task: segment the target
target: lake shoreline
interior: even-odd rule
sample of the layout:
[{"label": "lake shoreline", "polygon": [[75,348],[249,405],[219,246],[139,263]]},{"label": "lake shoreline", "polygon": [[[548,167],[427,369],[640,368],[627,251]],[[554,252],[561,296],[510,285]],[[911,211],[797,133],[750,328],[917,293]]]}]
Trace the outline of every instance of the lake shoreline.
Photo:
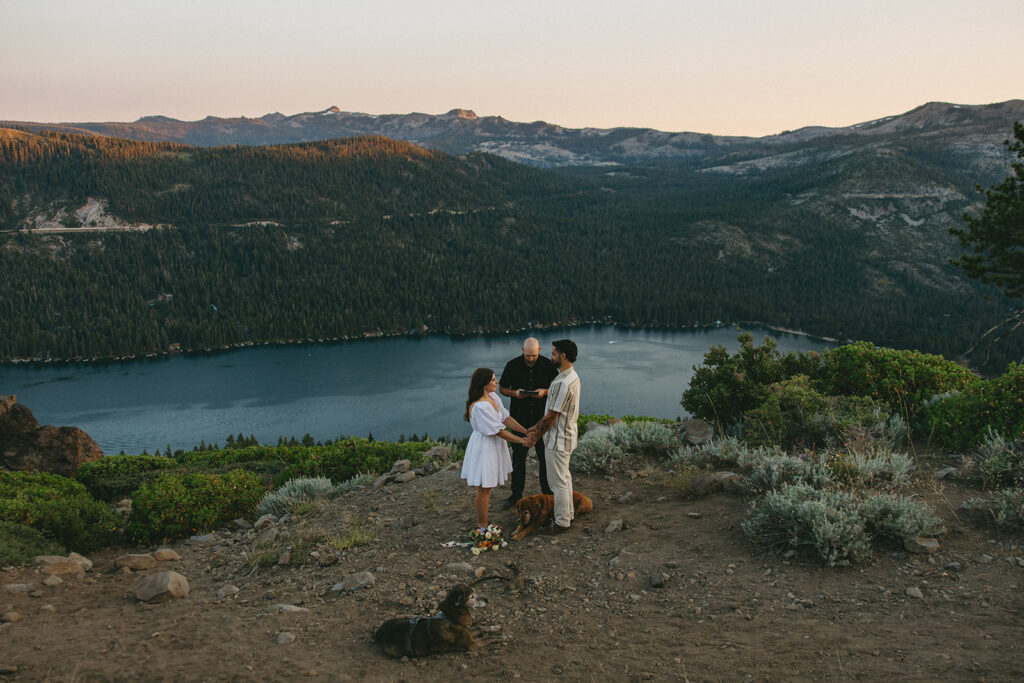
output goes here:
[{"label": "lake shoreline", "polygon": [[504,336],[517,333],[544,332],[560,329],[571,329],[584,327],[607,326],[630,330],[659,331],[683,331],[720,329],[732,326],[745,331],[758,328],[802,337],[828,343],[839,343],[838,339],[787,328],[759,321],[726,322],[722,321],[698,325],[660,326],[616,322],[609,320],[592,320],[529,326],[516,329],[496,330],[479,330],[462,333],[439,331],[413,332],[366,333],[360,336],[348,336],[331,338],[252,341],[242,341],[216,348],[194,349],[182,349],[134,355],[84,358],[28,358],[0,359],[0,367],[83,365],[100,365],[114,363],[142,361],[160,361],[179,356],[197,357],[222,354],[245,349],[278,346],[330,345],[364,341],[403,338],[426,338],[439,336],[451,339],[463,339],[475,337]]}]

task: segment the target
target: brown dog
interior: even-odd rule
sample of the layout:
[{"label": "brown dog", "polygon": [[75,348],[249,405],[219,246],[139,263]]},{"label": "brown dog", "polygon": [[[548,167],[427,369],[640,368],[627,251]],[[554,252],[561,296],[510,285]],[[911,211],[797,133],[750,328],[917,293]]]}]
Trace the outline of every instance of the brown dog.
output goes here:
[{"label": "brown dog", "polygon": [[[519,525],[510,538],[515,541],[519,541],[552,519],[554,504],[554,495],[537,494],[521,498],[516,504],[516,509],[519,515]],[[573,499],[574,517],[592,511],[592,501],[586,496],[573,490]]]},{"label": "brown dog", "polygon": [[431,617],[419,617],[411,619],[395,618],[384,622],[374,634],[374,638],[384,652],[393,657],[413,657],[446,652],[452,649],[473,650],[482,645],[491,643],[494,639],[480,639],[468,630],[472,623],[470,608],[486,605],[486,601],[477,598],[474,590],[466,584],[456,584],[438,607],[438,613]]}]

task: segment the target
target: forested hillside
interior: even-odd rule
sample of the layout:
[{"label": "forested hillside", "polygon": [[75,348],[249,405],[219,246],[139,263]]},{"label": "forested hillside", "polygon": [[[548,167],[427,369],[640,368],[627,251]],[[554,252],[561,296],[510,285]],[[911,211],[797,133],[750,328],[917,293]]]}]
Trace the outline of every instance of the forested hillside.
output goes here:
[{"label": "forested hillside", "polygon": [[[939,174],[916,155],[839,154],[776,170],[738,174],[676,165],[583,170],[572,175],[531,169],[484,154],[451,157],[385,138],[361,138],[267,147],[199,148],[107,138],[8,130],[0,136],[0,302],[0,357],[75,359],[165,352],[174,344],[197,351],[246,342],[340,338],[380,333],[496,331],[540,324],[602,320],[657,326],[759,321],[814,333],[957,355],[1009,308],[1009,303],[963,278],[946,260],[956,250],[945,226],[973,202],[967,178]],[[990,367],[996,373],[1021,347],[1006,346]]]}]

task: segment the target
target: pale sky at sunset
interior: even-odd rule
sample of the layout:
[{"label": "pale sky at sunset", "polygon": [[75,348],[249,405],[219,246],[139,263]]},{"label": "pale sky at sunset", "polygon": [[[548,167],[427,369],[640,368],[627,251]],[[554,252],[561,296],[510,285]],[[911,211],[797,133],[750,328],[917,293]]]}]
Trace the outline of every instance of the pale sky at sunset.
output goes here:
[{"label": "pale sky at sunset", "polygon": [[128,121],[156,113],[190,121],[211,115],[226,117],[316,111],[335,104],[343,110],[370,113],[440,113],[459,107],[518,121],[544,120],[570,127],[636,126],[720,134],[763,135],[808,125],[842,126],[904,112],[928,101],[982,104],[1024,97],[1024,0],[701,0],[542,1],[380,0],[280,1],[0,0],[0,119],[40,121]]}]

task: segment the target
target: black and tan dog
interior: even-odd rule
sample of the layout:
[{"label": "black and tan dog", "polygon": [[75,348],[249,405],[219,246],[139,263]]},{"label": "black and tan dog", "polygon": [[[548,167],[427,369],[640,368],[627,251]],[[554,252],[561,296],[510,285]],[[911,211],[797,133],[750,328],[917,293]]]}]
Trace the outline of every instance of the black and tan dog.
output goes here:
[{"label": "black and tan dog", "polygon": [[483,638],[469,631],[473,621],[470,608],[486,606],[486,602],[476,596],[474,589],[464,584],[456,584],[438,606],[438,613],[430,617],[419,617],[410,619],[396,618],[384,622],[374,634],[374,639],[385,653],[394,657],[413,657],[446,652],[453,649],[472,650],[492,642],[496,638]]},{"label": "black and tan dog", "polygon": [[[541,526],[552,520],[554,504],[554,496],[546,494],[536,494],[519,499],[515,506],[519,516],[519,524],[511,537],[513,541],[518,541],[535,531]],[[573,490],[573,499],[574,517],[592,511],[592,501],[586,496]]]}]

